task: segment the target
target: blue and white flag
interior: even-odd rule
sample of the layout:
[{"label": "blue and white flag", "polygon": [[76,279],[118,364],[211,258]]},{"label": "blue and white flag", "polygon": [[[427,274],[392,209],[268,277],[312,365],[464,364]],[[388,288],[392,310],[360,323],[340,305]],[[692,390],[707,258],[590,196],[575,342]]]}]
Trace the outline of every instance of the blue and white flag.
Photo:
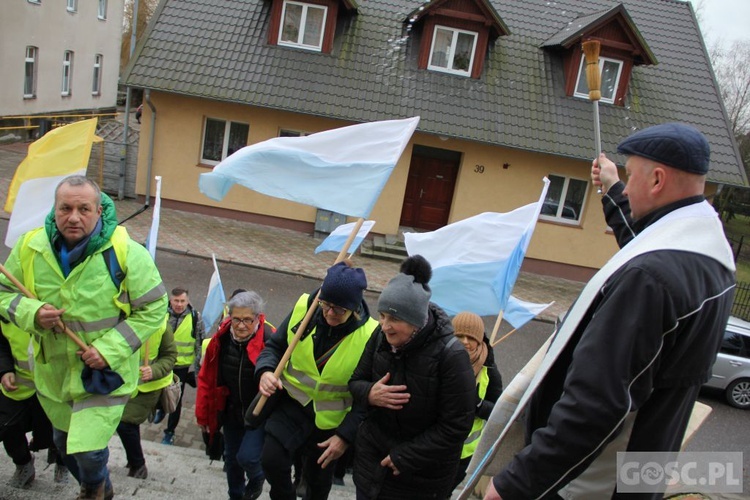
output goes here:
[{"label": "blue and white flag", "polygon": [[523,301],[511,295],[504,310],[503,318],[516,329],[519,329],[553,304],[555,301],[545,304],[534,303]]},{"label": "blue and white flag", "polygon": [[154,206],[152,217],[152,223],[146,242],[146,247],[154,260],[156,251],[158,237],[158,233],[160,221],[161,197],[161,188],[162,176],[155,176],[156,184],[156,190]]},{"label": "blue and white flag", "polygon": [[210,332],[215,323],[219,320],[223,312],[226,299],[215,257],[212,253],[212,257],[214,268],[214,272],[211,277],[207,295],[202,314],[202,318],[206,332]]},{"label": "blue and white flag", "polygon": [[433,300],[451,315],[464,311],[470,311],[483,316],[495,315],[505,310],[514,284],[518,275],[546,194],[549,183],[548,178],[543,178],[544,186],[538,201],[506,213],[486,212],[427,233],[405,233],[405,245],[409,255],[420,254],[430,262],[433,268],[433,276],[430,282]]},{"label": "blue and white flag", "polygon": [[366,218],[370,213],[378,197],[418,124],[419,116],[407,119],[371,122],[321,132],[306,136],[274,138],[242,148],[224,160],[209,173],[200,174],[199,190],[210,198],[221,202],[233,184],[239,184],[259,193],[356,217]]},{"label": "blue and white flag", "polygon": [[[357,222],[353,222],[340,225],[330,233],[328,237],[315,249],[315,254],[325,251],[340,252],[349,237]],[[376,222],[372,220],[368,220],[363,222],[354,239],[350,245],[347,253],[352,254],[355,252]]]}]

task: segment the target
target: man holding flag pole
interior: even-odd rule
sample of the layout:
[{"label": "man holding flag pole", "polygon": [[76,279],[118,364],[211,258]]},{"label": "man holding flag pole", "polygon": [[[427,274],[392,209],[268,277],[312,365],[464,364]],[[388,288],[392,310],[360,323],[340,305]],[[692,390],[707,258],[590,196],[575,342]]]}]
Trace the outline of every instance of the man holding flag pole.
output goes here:
[{"label": "man holding flag pole", "polygon": [[153,261],[145,248],[131,239],[124,228],[117,225],[114,204],[95,183],[82,176],[71,176],[63,179],[54,191],[54,204],[42,227],[27,232],[18,239],[4,267],[0,266],[4,276],[0,277],[0,314],[23,331],[30,332],[40,344],[35,354],[34,379],[40,403],[52,422],[54,441],[70,470],[81,486],[79,498],[111,498],[114,494],[107,467],[109,453],[107,446],[122,415],[125,404],[136,388],[139,377],[139,356],[134,355],[151,335],[165,327],[166,291]]},{"label": "man holding flag pole", "polygon": [[[485,499],[577,497],[607,498],[626,493],[617,470],[618,452],[678,452],[700,387],[708,378],[732,304],[735,284],[733,257],[716,214],[703,196],[709,164],[709,145],[704,135],[689,124],[669,123],[640,130],[620,143],[617,151],[627,156],[627,185],[620,184],[615,165],[602,154],[593,162],[592,173],[595,185],[601,184],[606,202],[628,207],[630,236],[618,241],[624,246],[589,282],[568,313],[509,422],[513,423],[527,404],[526,445],[492,481],[486,493]],[[641,481],[640,498],[662,498],[666,484],[649,485]],[[472,476],[459,498],[467,498],[481,467]],[[507,426],[497,438],[496,445],[508,432]]]}]

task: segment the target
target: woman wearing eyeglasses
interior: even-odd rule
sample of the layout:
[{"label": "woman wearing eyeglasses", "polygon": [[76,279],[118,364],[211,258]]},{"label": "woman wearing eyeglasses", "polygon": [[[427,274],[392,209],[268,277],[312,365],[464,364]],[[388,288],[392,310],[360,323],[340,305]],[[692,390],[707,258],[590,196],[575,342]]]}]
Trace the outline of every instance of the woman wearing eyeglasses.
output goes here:
[{"label": "woman wearing eyeglasses", "polygon": [[262,459],[263,469],[270,486],[270,497],[275,500],[296,500],[291,476],[291,468],[296,454],[301,453],[304,462],[303,473],[307,485],[306,500],[322,500],[327,498],[332,484],[335,460],[340,457],[353,442],[364,413],[364,407],[353,406],[347,383],[377,323],[371,316],[362,295],[367,283],[364,271],[348,262],[341,262],[329,268],[320,290],[320,304],[278,380],[273,373],[297,330],[313,300],[315,293],[302,295],[289,315],[279,327],[279,333],[270,340],[258,360],[256,374],[262,395],[269,396],[281,390],[276,405],[265,423],[266,432]]},{"label": "woman wearing eyeglasses", "polygon": [[265,322],[264,301],[256,292],[246,291],[234,295],[227,304],[228,316],[220,325],[216,334],[211,338],[199,373],[196,401],[196,415],[198,423],[209,436],[209,447],[217,436],[219,429],[223,429],[225,467],[230,499],[256,499],[261,495],[264,479],[260,458],[264,437],[263,429],[245,429],[244,415],[259,390],[254,382],[254,372],[259,354],[276,329]]}]

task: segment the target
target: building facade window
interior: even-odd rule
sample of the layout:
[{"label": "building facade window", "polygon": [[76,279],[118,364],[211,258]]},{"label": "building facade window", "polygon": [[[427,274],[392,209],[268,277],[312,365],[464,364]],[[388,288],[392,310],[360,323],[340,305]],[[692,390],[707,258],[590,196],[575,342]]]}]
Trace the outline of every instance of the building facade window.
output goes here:
[{"label": "building facade window", "polygon": [[467,76],[471,75],[476,49],[478,34],[474,32],[437,25],[433,33],[428,69],[438,71]]},{"label": "building facade window", "polygon": [[548,177],[550,182],[546,197],[539,218],[569,224],[576,224],[580,222],[582,210],[588,189],[588,180],[571,178],[558,175],[550,174]]},{"label": "building facade window", "polygon": [[73,58],[74,54],[73,51],[65,51],[64,54],[62,72],[62,77],[61,96],[68,96],[71,94],[73,67]]},{"label": "building facade window", "polygon": [[97,15],[98,19],[105,20],[107,19],[107,0],[98,0],[98,11]]},{"label": "building facade window", "polygon": [[92,95],[100,95],[101,91],[102,66],[103,58],[103,54],[96,54],[94,62],[92,84]]},{"label": "building facade window", "polygon": [[33,46],[27,46],[26,49],[24,82],[24,99],[31,99],[36,97],[36,93],[38,52],[38,48]]},{"label": "building facade window", "polygon": [[[604,57],[599,57],[599,66],[601,73],[601,102],[608,103],[614,103],[623,67],[623,62],[618,60]],[[581,58],[576,87],[574,96],[589,99],[588,87],[585,70],[585,58]]]},{"label": "building facade window", "polygon": [[206,117],[204,129],[201,157],[201,163],[215,165],[236,151],[246,146],[249,133],[249,125],[244,123],[234,122]]},{"label": "building facade window", "polygon": [[67,11],[72,12],[76,12],[77,10],[77,6],[78,0],[67,0]]},{"label": "building facade window", "polygon": [[328,7],[286,0],[283,5],[281,29],[279,33],[278,45],[292,46],[310,50],[321,51]]}]

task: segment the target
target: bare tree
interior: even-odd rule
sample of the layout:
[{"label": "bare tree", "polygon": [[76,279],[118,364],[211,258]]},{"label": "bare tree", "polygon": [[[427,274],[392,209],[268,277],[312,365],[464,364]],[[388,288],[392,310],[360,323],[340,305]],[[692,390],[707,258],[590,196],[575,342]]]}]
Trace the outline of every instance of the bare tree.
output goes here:
[{"label": "bare tree", "polygon": [[130,51],[132,29],[134,24],[136,27],[136,44],[144,36],[146,28],[157,7],[158,0],[138,0],[138,10],[136,22],[133,24],[135,0],[125,0],[125,9],[123,21],[123,28],[121,49],[120,66],[121,72],[129,61],[131,50]]},{"label": "bare tree", "polygon": [[738,138],[750,132],[750,40],[739,40],[732,43],[728,50],[718,50],[714,56],[713,63],[722,98],[726,107],[733,133]]}]

